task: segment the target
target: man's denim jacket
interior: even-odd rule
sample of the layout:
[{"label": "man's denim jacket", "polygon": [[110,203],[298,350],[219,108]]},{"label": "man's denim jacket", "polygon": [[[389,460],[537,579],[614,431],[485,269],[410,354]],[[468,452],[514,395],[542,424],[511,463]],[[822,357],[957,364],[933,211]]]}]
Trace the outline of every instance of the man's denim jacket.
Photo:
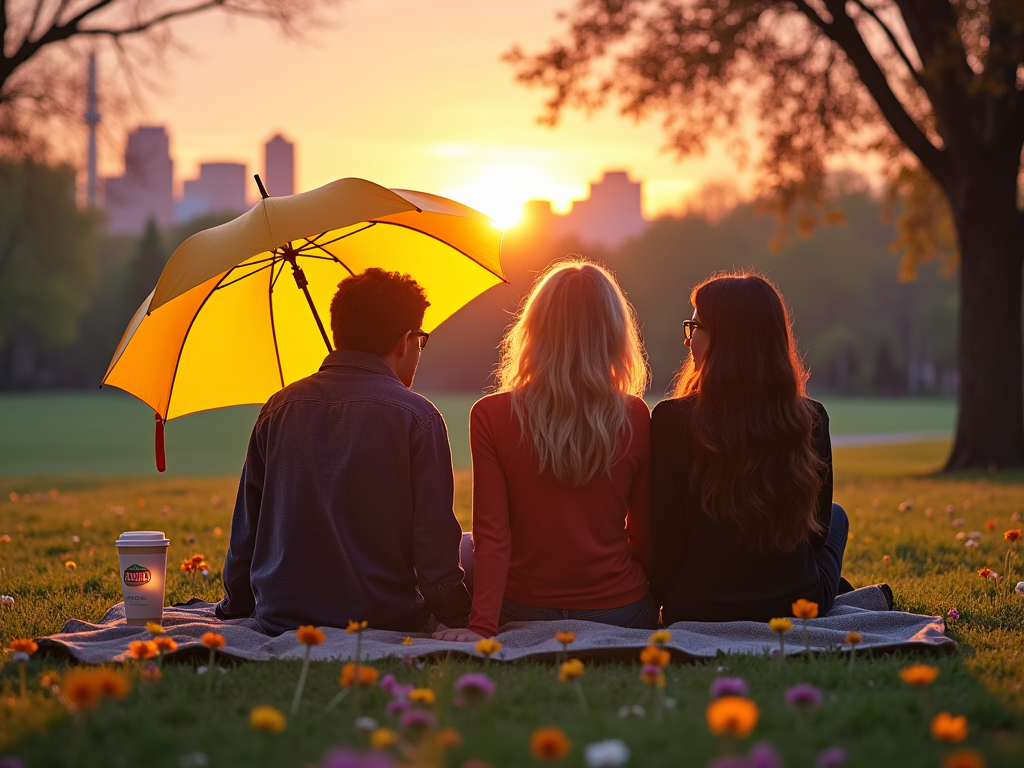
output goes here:
[{"label": "man's denim jacket", "polygon": [[423,627],[432,615],[447,626],[466,626],[470,604],[459,561],[461,529],[453,511],[454,487],[450,448],[443,419],[431,402],[407,389],[381,357],[361,352],[336,351],[329,354],[318,372],[277,392],[263,407],[252,432],[233,515],[229,549],[222,574],[226,596],[216,608],[219,618],[253,617],[266,632],[277,635],[304,624],[345,627],[349,620],[368,621],[370,627],[412,632]]}]

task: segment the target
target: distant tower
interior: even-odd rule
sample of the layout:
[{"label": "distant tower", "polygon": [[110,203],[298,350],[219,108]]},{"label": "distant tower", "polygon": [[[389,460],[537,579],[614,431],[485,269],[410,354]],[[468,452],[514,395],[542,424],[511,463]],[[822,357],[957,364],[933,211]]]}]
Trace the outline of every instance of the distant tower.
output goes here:
[{"label": "distant tower", "polygon": [[98,183],[97,166],[97,126],[101,119],[97,104],[96,73],[96,55],[93,51],[89,56],[87,110],[84,115],[84,119],[89,128],[89,134],[87,168],[87,202],[90,207],[96,207],[98,203],[97,194]]},{"label": "distant tower", "polygon": [[294,171],[294,144],[288,141],[278,133],[265,144],[265,174],[263,179],[269,195],[276,197],[295,194]]}]

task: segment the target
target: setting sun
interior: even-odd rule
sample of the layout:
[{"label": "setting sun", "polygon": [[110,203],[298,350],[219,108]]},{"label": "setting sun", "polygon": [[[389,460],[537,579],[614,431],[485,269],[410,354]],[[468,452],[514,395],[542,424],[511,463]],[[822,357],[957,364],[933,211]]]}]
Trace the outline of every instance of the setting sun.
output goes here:
[{"label": "setting sun", "polygon": [[443,190],[441,194],[475,208],[492,217],[496,226],[511,227],[519,221],[525,203],[532,199],[551,200],[556,211],[569,209],[572,200],[585,196],[585,189],[555,182],[542,170],[536,167],[505,165],[490,165],[481,168],[479,175],[463,185]]}]

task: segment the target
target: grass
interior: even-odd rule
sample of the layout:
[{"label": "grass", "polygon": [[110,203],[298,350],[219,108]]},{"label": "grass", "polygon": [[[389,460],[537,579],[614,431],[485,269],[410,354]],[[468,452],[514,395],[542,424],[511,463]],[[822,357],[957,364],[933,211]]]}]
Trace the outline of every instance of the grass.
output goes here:
[{"label": "grass", "polygon": [[[971,733],[963,746],[984,752],[990,767],[1019,766],[1024,747],[1024,600],[1002,588],[994,596],[976,571],[984,565],[1001,572],[1006,548],[1001,531],[1022,525],[1010,518],[1024,507],[1024,473],[938,478],[924,474],[940,464],[949,444],[940,441],[920,444],[836,450],[836,499],[849,510],[852,532],[844,572],[856,584],[886,581],[895,589],[897,608],[940,616],[955,606],[962,616],[948,631],[962,646],[955,656],[859,655],[853,668],[839,656],[777,663],[761,657],[722,657],[703,663],[668,666],[666,694],[677,703],[658,723],[639,677],[639,664],[590,665],[582,680],[590,709],[583,715],[571,686],[558,683],[552,666],[534,663],[491,664],[485,671],[497,682],[497,697],[478,711],[453,708],[451,682],[463,672],[485,670],[478,661],[434,660],[419,668],[393,661],[376,665],[403,681],[437,690],[439,719],[461,731],[465,742],[450,753],[447,764],[456,767],[472,756],[497,766],[531,765],[528,736],[538,726],[559,725],[574,743],[566,766],[582,766],[584,744],[604,738],[621,738],[631,747],[633,766],[703,766],[722,749],[703,724],[710,683],[721,675],[745,677],[762,716],[752,737],[737,747],[765,738],[779,749],[787,766],[811,766],[822,747],[839,744],[849,753],[849,766],[937,767],[948,749],[929,739],[928,722],[933,713],[947,711],[968,716]],[[0,532],[13,540],[0,546],[0,592],[16,597],[15,606],[0,613],[0,641],[56,632],[70,616],[96,621],[120,596],[113,541],[121,530],[155,528],[169,532],[171,563],[201,551],[215,568],[209,580],[176,574],[169,580],[167,601],[220,598],[219,576],[236,482],[234,478],[49,478],[0,478]],[[287,712],[300,667],[300,662],[235,664],[206,697],[206,679],[189,663],[168,665],[161,683],[137,684],[125,700],[105,702],[84,721],[81,766],[180,766],[197,750],[207,755],[210,765],[298,767],[318,764],[329,746],[359,744],[349,700],[329,715],[322,710],[338,690],[339,663],[313,663],[301,712],[281,735],[251,731],[246,717],[254,704],[269,704]],[[39,658],[28,663],[31,699],[19,701],[17,665],[0,667],[0,754],[19,754],[31,768],[64,765],[75,725],[52,695],[38,687],[43,670],[65,671],[62,663]],[[785,688],[807,681],[824,690],[825,704],[802,719],[782,704]],[[909,689],[896,675],[903,666],[919,661],[940,667],[938,682],[924,690]],[[382,692],[363,696],[363,712],[387,723]],[[459,473],[459,515],[467,526],[469,478]],[[982,531],[981,546],[970,550],[954,538],[958,531]],[[647,705],[647,717],[620,719],[618,708],[635,702]],[[1012,581],[1022,580],[1019,552]],[[69,558],[78,564],[72,573],[63,566]]]},{"label": "grass", "polygon": [[[156,475],[153,454],[153,413],[140,401],[115,389],[90,392],[0,394],[0,424],[4,425],[0,445],[0,476],[21,477],[36,475]],[[165,430],[169,474],[181,476],[214,476],[237,475],[243,462],[249,435],[259,407],[242,406],[194,414],[170,421]],[[952,431],[956,408],[953,400],[933,398],[860,398],[826,397],[832,435]],[[447,420],[455,468],[470,467],[468,428],[469,408],[480,395],[469,393],[427,393]],[[650,397],[648,401],[652,408],[659,398]]]}]

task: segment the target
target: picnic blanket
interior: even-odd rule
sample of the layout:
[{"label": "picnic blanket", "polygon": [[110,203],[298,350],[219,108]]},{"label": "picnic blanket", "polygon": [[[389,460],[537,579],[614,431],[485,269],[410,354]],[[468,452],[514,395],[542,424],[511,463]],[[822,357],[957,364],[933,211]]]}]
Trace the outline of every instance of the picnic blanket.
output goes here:
[{"label": "picnic blanket", "polygon": [[[808,621],[808,641],[813,651],[844,649],[847,632],[856,631],[863,637],[857,652],[879,652],[900,649],[928,649],[954,653],[958,644],[946,636],[943,618],[887,610],[885,595],[874,585],[839,596],[827,616]],[[252,619],[216,620],[213,604],[196,600],[164,609],[162,627],[179,645],[167,658],[208,660],[209,652],[201,643],[202,634],[212,631],[222,634],[227,642],[217,655],[237,660],[301,659],[305,651],[292,632],[276,637],[267,636]],[[524,659],[553,660],[563,647],[553,638],[556,631],[573,631],[577,637],[570,650],[573,656],[590,659],[633,658],[647,643],[651,630],[620,628],[591,622],[570,620],[557,622],[516,622],[504,626],[498,637],[503,646],[494,659],[504,661]],[[123,602],[112,607],[98,624],[71,619],[59,634],[38,639],[40,652],[90,663],[127,661],[130,641],[151,638],[145,627],[125,625]],[[778,636],[763,622],[680,622],[670,625],[671,641],[665,646],[677,660],[705,659],[724,653],[767,654],[779,647]],[[451,653],[479,657],[471,643],[443,642],[422,634],[411,634],[412,644],[406,644],[406,634],[370,628],[361,635],[361,659],[371,661],[389,657],[425,657]],[[356,636],[334,628],[324,628],[326,642],[312,648],[311,659],[322,661],[350,660],[355,654]],[[800,621],[794,620],[794,628],[786,637],[786,654],[805,652]]]}]

